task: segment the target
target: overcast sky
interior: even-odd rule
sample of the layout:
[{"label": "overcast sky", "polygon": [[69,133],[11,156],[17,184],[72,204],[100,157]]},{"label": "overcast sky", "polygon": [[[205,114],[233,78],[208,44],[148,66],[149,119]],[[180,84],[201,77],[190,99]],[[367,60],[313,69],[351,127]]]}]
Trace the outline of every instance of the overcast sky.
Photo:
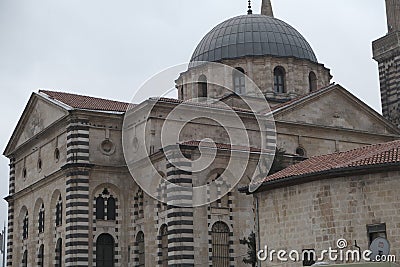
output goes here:
[{"label": "overcast sky", "polygon": [[[90,95],[126,101],[130,101],[136,89],[147,79],[159,71],[170,66],[188,61],[197,44],[206,33],[219,23],[231,17],[246,13],[247,0],[177,0],[135,1],[119,0],[115,1],[95,0],[0,0],[0,101],[1,117],[0,146],[4,149],[28,99],[32,91],[44,88]],[[335,82],[342,85],[375,109],[380,112],[379,86],[377,64],[372,60],[371,42],[387,33],[384,0],[273,0],[274,16],[287,22],[297,29],[310,43],[320,63],[331,69]],[[8,160],[3,157],[0,161],[0,196],[6,196],[8,191]],[[0,225],[7,217],[6,201],[0,201]],[[256,14],[260,12],[261,0],[253,1],[253,9]]]}]

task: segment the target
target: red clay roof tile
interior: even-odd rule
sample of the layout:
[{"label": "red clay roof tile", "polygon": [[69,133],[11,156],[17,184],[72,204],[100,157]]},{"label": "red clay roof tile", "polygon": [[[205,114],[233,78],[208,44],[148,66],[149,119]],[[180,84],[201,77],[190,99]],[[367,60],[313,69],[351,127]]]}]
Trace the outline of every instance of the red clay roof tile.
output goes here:
[{"label": "red clay roof tile", "polygon": [[309,159],[291,166],[281,171],[266,177],[262,183],[266,183],[286,178],[294,178],[301,175],[303,177],[309,175],[317,174],[324,171],[343,170],[353,167],[363,167],[367,168],[372,166],[388,164],[400,164],[400,140],[390,142],[366,146],[348,151],[313,157]]},{"label": "red clay roof tile", "polygon": [[125,112],[131,104],[129,103],[111,100],[81,95],[69,93],[52,91],[44,90],[39,90],[39,94],[40,93],[46,94],[49,98],[54,99],[63,103],[73,108],[79,109],[96,110],[102,111]]}]

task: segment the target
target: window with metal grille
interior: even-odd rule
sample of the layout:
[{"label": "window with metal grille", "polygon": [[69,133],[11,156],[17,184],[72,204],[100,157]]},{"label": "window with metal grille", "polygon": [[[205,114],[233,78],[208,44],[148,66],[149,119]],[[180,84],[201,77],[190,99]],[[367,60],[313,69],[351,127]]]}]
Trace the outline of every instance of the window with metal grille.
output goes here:
[{"label": "window with metal grille", "polygon": [[285,70],[281,67],[276,67],[274,70],[274,91],[277,93],[285,93]]},{"label": "window with metal grille", "polygon": [[244,94],[245,92],[245,73],[244,69],[240,68],[235,68],[237,69],[233,70],[233,82],[234,92],[237,94]]},{"label": "window with metal grille", "polygon": [[96,244],[96,267],[114,267],[115,263],[114,264],[115,252],[114,250],[115,246],[115,242],[113,237],[109,234],[101,234],[98,238]]},{"label": "window with metal grille", "polygon": [[162,225],[160,229],[161,245],[161,266],[164,267],[168,267],[168,229],[166,224]]},{"label": "window with metal grille", "polygon": [[38,220],[38,229],[39,233],[43,233],[44,232],[44,228],[45,216],[44,204],[42,202],[42,204],[39,211]]},{"label": "window with metal grille", "polygon": [[28,237],[29,225],[28,227],[29,223],[28,212],[26,212],[24,217],[23,220],[23,239],[27,239]]},{"label": "window with metal grille", "polygon": [[229,251],[229,229],[228,225],[223,222],[216,222],[212,227],[211,237],[212,239],[212,267],[229,267],[230,260]]},{"label": "window with metal grille", "polygon": [[137,235],[136,238],[137,248],[137,255],[138,259],[137,263],[136,267],[145,266],[145,247],[144,234],[141,230]]}]

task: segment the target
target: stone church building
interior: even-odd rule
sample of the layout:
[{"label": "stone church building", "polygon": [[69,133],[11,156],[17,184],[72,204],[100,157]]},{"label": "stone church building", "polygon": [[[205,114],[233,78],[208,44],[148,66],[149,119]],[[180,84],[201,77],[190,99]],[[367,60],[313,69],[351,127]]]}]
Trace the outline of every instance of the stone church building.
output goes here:
[{"label": "stone church building", "polygon": [[[247,14],[228,19],[215,27],[202,39],[193,54],[188,69],[179,75],[176,84],[179,99],[153,98],[134,104],[64,92],[41,90],[32,94],[4,152],[5,156],[10,160],[8,225],[7,266],[208,266],[248,266],[242,262],[248,248],[239,241],[257,229],[253,196],[240,193],[238,189],[248,186],[251,168],[264,147],[258,138],[251,142],[249,168],[241,175],[224,171],[232,151],[245,151],[247,148],[233,146],[222,126],[206,119],[190,121],[182,131],[177,147],[163,147],[161,140],[162,127],[175,107],[183,105],[187,114],[211,114],[223,116],[226,111],[222,103],[232,108],[243,121],[253,137],[259,134],[253,127],[255,120],[243,99],[254,102],[267,99],[270,106],[269,112],[275,119],[276,146],[284,151],[289,164],[311,157],[354,149],[368,145],[396,140],[400,134],[395,117],[397,104],[392,99],[397,89],[393,82],[383,82],[384,118],[340,85],[331,83],[331,72],[317,58],[308,42],[294,27],[274,17],[270,1],[263,0],[262,14],[253,14],[250,7]],[[204,205],[193,207],[175,205],[173,192],[151,185],[154,191],[165,197],[162,202],[140,186],[132,176],[124,154],[123,138],[124,118],[128,110],[136,125],[148,124],[148,141],[145,148],[158,175],[168,182],[188,188],[214,183],[231,190],[226,194],[211,192],[216,198]],[[216,159],[207,169],[197,172],[189,160],[195,161],[204,145],[203,138],[215,140]],[[395,53],[397,46],[389,53],[384,39],[374,44],[375,57],[380,63],[381,76],[397,77],[395,72],[385,69],[397,63],[387,55]],[[207,65],[198,62],[214,62],[224,64],[236,70],[223,77],[228,90],[207,82],[213,79]],[[245,76],[251,78],[263,94],[253,95]],[[238,184],[228,183],[220,177],[225,175],[236,179]],[[152,105],[151,115],[143,119],[142,111]],[[208,98],[215,102],[199,102],[190,100],[197,98]],[[393,34],[397,36],[397,28],[393,22]]]}]

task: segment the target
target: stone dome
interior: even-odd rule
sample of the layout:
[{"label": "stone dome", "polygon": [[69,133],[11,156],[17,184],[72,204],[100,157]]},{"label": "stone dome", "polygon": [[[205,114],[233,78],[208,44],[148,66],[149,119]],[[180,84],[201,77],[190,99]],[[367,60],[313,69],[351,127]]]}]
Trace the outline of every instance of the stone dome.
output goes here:
[{"label": "stone dome", "polygon": [[233,59],[248,56],[264,56],[291,57],[308,60],[317,63],[317,59],[311,47],[304,37],[295,29],[287,23],[273,17],[256,14],[238,16],[230,19],[219,24],[204,36],[192,55],[191,62],[198,61],[204,61],[215,62],[226,59]]}]

